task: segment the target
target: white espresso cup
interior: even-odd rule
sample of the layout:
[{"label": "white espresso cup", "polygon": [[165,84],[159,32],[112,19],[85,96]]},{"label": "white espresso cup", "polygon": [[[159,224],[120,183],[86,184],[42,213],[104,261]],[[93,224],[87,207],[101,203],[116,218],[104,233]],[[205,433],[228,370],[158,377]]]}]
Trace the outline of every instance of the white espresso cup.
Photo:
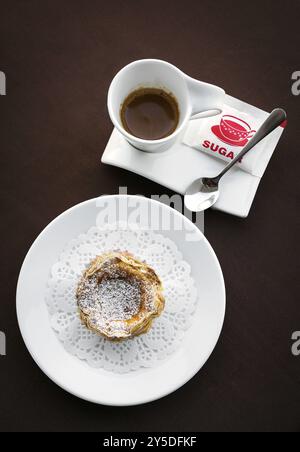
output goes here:
[{"label": "white espresso cup", "polygon": [[[195,118],[212,116],[222,112],[225,95],[225,91],[219,87],[200,81],[193,79],[184,73],[175,66],[165,61],[154,59],[143,59],[130,63],[119,71],[113,79],[109,88],[107,101],[109,114],[114,125],[130,144],[143,151],[152,152],[159,152],[168,148],[173,145],[185,128],[189,120]],[[127,132],[122,125],[120,113],[123,102],[131,92],[143,87],[148,87],[159,88],[170,93],[176,98],[179,108],[179,119],[177,127],[173,133],[161,139],[153,140],[148,140],[139,138]]]}]

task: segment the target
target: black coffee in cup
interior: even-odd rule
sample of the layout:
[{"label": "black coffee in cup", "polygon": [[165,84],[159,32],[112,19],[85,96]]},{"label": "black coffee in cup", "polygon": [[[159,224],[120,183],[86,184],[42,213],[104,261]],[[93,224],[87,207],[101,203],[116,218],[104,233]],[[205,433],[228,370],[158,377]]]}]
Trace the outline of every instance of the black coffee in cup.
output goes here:
[{"label": "black coffee in cup", "polygon": [[156,140],[164,138],[172,134],[177,127],[179,120],[179,109],[177,101],[173,95],[167,92],[162,89],[145,87],[135,90],[128,95],[121,106],[120,114],[122,124],[125,130],[136,137],[147,140]]}]

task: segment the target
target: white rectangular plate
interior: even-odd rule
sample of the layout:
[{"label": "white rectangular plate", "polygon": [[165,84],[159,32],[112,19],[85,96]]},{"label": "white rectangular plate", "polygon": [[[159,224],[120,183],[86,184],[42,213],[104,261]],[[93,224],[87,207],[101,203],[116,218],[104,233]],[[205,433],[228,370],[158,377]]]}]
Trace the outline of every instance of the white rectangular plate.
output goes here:
[{"label": "white rectangular plate", "polygon": [[[120,167],[138,174],[181,194],[185,193],[186,189],[192,181],[202,176],[214,176],[225,166],[224,162],[187,146],[179,141],[168,150],[161,153],[148,153],[140,151],[130,145],[116,129],[114,129],[102,156],[102,163]],[[214,208],[240,217],[247,217],[257,190],[261,177],[251,175],[236,167],[223,177],[220,183],[220,196]],[[227,95],[225,103],[239,110],[248,112],[264,120],[268,113]],[[269,161],[284,129],[278,127],[267,139],[269,140],[265,162]]]}]

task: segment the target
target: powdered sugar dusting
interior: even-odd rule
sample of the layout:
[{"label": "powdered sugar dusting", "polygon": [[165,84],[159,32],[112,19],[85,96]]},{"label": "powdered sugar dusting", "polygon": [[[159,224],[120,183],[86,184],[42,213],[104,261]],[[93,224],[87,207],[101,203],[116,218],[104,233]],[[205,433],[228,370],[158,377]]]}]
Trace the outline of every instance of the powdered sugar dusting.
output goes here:
[{"label": "powdered sugar dusting", "polygon": [[101,269],[95,272],[95,268],[92,269],[92,273],[81,280],[78,301],[78,305],[83,312],[88,315],[90,325],[95,328],[111,333],[113,332],[118,333],[123,332],[129,333],[130,329],[126,321],[132,318],[139,313],[143,299],[143,303],[144,309],[150,311],[155,308],[155,293],[148,281],[139,279],[133,276],[129,276],[125,271],[118,266],[118,258],[112,257],[101,263]]},{"label": "powdered sugar dusting", "polygon": [[[89,302],[88,298],[92,291],[92,304],[95,305],[89,307],[96,307],[99,313],[103,318],[105,320],[126,320],[131,318],[139,312],[141,301],[140,283],[134,279],[126,280],[122,278],[107,279],[103,279],[99,285],[96,284],[95,278],[89,278],[93,280],[88,284],[88,296],[86,301]],[[83,300],[81,300],[81,304],[83,304]]]}]

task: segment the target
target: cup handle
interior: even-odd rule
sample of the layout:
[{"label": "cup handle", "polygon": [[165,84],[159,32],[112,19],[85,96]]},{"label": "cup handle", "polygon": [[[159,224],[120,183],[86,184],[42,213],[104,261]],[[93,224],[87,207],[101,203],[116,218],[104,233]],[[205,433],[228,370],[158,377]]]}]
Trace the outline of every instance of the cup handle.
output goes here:
[{"label": "cup handle", "polygon": [[225,97],[225,91],[221,88],[217,86],[207,83],[196,80],[186,75],[186,78],[188,90],[192,107],[191,119],[195,119],[209,117],[217,115],[222,113]]},{"label": "cup handle", "polygon": [[247,139],[249,139],[253,137],[253,136],[256,132],[256,130],[250,130],[247,136]]},{"label": "cup handle", "polygon": [[220,109],[212,109],[210,110],[201,111],[197,113],[196,113],[190,117],[190,120],[205,118],[206,118],[210,117],[215,116],[222,113],[222,110]]}]

